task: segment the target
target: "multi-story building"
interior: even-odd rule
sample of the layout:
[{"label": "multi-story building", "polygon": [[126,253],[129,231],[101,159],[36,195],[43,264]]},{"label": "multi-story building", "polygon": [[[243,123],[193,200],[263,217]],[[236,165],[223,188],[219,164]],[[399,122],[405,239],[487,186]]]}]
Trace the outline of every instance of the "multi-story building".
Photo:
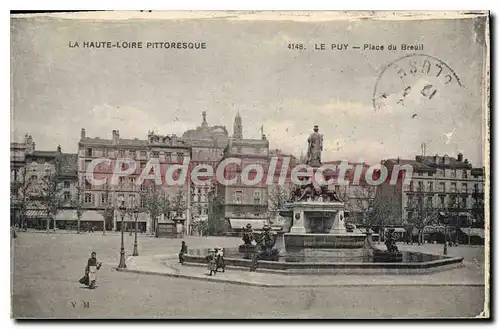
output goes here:
[{"label": "multi-story building", "polygon": [[[235,165],[229,164],[226,168],[225,177],[230,180],[235,178],[235,182],[228,184],[222,184],[218,182],[216,190],[216,197],[220,199],[222,206],[220,210],[215,217],[216,220],[223,220],[223,231],[228,232],[238,230],[244,227],[247,223],[251,223],[254,228],[262,228],[268,221],[268,187],[265,183],[269,161],[269,142],[263,134],[261,139],[247,139],[243,138],[243,130],[241,117],[238,112],[234,121],[234,127],[233,136],[229,139],[228,144],[224,151],[224,155],[222,161],[232,158],[241,160],[241,165]],[[255,181],[251,184],[246,184],[242,178],[245,168],[253,165],[257,165],[263,168],[263,179],[255,179],[256,171],[250,171],[248,176],[251,181]]]},{"label": "multi-story building", "polygon": [[72,203],[74,190],[77,183],[76,166],[76,154],[72,154],[62,153],[60,146],[58,146],[56,151],[41,151],[35,149],[35,144],[31,135],[26,134],[24,143],[11,143],[11,164],[12,208],[11,216],[16,224],[20,224],[20,215],[19,211],[22,202],[24,204],[26,225],[28,227],[46,228],[47,219],[50,217],[42,200],[46,186],[46,179],[55,173],[54,179],[58,185],[53,197],[60,202],[61,206],[54,218],[51,219],[56,222],[50,227],[64,228],[73,217]]},{"label": "multi-story building", "polygon": [[[181,186],[165,184],[165,178],[166,168],[172,165],[179,164],[190,159],[190,148],[187,141],[174,135],[168,136],[160,135],[154,132],[149,132],[146,140],[120,138],[119,130],[112,130],[112,139],[93,138],[86,136],[86,131],[82,128],[78,154],[78,175],[83,188],[83,197],[86,208],[82,220],[102,229],[102,225],[106,224],[106,229],[121,230],[121,219],[122,213],[118,210],[120,200],[124,201],[126,207],[132,208],[140,203],[141,209],[145,209],[147,184],[137,184],[138,178],[145,169],[148,161],[152,160],[160,164],[163,185],[162,191],[172,197],[179,192],[187,196],[187,178]],[[105,158],[111,161],[111,166],[103,165],[95,168],[94,173],[102,178],[106,177],[109,184],[93,185],[85,179],[87,168],[91,161],[98,158]],[[115,185],[111,179],[115,164],[121,159],[130,159],[136,163],[135,171],[125,177],[119,177]],[[138,225],[140,230],[155,232],[156,224],[144,210],[138,214]],[[111,204],[114,209],[114,217],[104,219],[103,212]],[[133,216],[124,216],[123,221],[127,229],[132,228]],[[184,218],[189,218],[189,208],[183,213]],[[122,167],[123,172],[127,169]]]},{"label": "multi-story building", "polygon": [[[221,125],[209,126],[206,119],[206,112],[202,111],[202,124],[195,129],[189,130],[183,134],[182,138],[186,140],[191,149],[191,155],[190,170],[199,165],[206,165],[215,169],[217,165],[224,156],[224,151],[228,142],[228,133],[226,127]],[[205,185],[191,185],[191,214],[194,221],[204,221],[208,219],[209,203],[209,194],[212,188],[214,188],[216,182],[214,176],[210,182]]]},{"label": "multi-story building", "polygon": [[23,186],[27,184],[27,180],[25,168],[26,164],[26,153],[34,147],[34,143],[30,135],[26,134],[23,143],[15,142],[11,142],[10,147],[10,176],[11,198],[10,207],[11,225],[19,224],[21,220],[20,218],[21,204],[25,202],[23,193],[24,189]]},{"label": "multi-story building", "polygon": [[472,164],[463,158],[463,154],[458,154],[457,158],[447,156],[416,156],[415,160],[395,159],[389,159],[381,162],[387,167],[390,176],[396,166],[411,166],[413,172],[411,178],[407,180],[400,179],[393,185],[386,181],[378,187],[377,197],[393,201],[400,215],[400,224],[414,223],[416,219],[431,221],[440,214],[449,216],[451,214],[458,219],[458,224],[467,222],[485,220],[474,216],[474,210],[484,197],[484,168],[473,168]]}]

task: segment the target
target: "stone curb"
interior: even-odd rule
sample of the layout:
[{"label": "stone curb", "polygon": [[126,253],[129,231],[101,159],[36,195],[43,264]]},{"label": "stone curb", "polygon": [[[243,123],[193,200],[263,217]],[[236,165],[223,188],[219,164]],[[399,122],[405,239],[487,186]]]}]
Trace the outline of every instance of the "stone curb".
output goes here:
[{"label": "stone curb", "polygon": [[216,277],[204,277],[182,274],[177,273],[157,272],[144,270],[128,269],[122,269],[116,268],[116,271],[140,274],[162,276],[186,279],[222,283],[237,284],[242,285],[262,287],[282,288],[287,287],[298,287],[296,288],[305,287],[363,287],[386,286],[410,287],[421,286],[431,286],[440,287],[444,286],[451,287],[455,286],[462,287],[484,287],[484,283],[399,283],[395,282],[391,283],[343,283],[321,284],[272,284],[249,282],[224,278],[223,280]]}]

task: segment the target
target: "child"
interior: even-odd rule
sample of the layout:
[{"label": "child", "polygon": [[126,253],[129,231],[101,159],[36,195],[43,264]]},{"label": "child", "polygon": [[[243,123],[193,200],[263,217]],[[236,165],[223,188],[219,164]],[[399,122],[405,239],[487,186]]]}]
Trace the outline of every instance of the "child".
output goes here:
[{"label": "child", "polygon": [[214,276],[215,275],[217,271],[217,268],[216,253],[215,249],[211,249],[209,250],[209,254],[207,257],[209,274],[211,277],[213,272]]},{"label": "child", "polygon": [[225,272],[224,253],[224,249],[220,247],[219,246],[216,250],[216,270],[217,272],[220,267],[222,270],[222,272]]}]

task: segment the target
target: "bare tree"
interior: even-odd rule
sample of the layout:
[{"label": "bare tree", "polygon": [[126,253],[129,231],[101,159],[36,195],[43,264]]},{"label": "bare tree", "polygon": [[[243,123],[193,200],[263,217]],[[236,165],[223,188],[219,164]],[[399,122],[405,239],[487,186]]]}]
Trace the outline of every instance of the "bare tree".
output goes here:
[{"label": "bare tree", "polygon": [[23,228],[25,224],[28,205],[31,199],[29,193],[30,189],[34,182],[34,180],[27,177],[27,172],[26,168],[22,168],[21,173],[20,180],[15,180],[11,182],[11,204],[18,208],[19,214],[19,224],[20,228]]},{"label": "bare tree", "polygon": [[152,231],[154,231],[157,238],[158,236],[158,221],[159,217],[163,214],[168,216],[170,209],[170,201],[168,197],[165,193],[162,188],[153,184],[146,184],[146,191],[141,194],[141,198],[143,199],[145,213],[146,211],[150,217],[152,221]]},{"label": "bare tree", "polygon": [[114,212],[114,207],[113,203],[111,199],[111,191],[109,187],[109,184],[106,182],[103,186],[103,190],[101,198],[100,208],[102,208],[98,211],[103,217],[103,235],[105,235],[106,229],[106,221],[107,221],[111,218],[113,218]]},{"label": "bare tree", "polygon": [[415,199],[408,200],[408,208],[411,214],[412,215],[408,217],[407,234],[412,234],[414,227],[417,231],[418,241],[418,245],[423,244],[424,232],[425,227],[429,225],[437,225],[438,213],[439,213],[438,209],[433,207],[431,203],[424,204],[423,197],[417,197],[416,201]]},{"label": "bare tree", "polygon": [[472,204],[471,213],[475,221],[475,225],[480,227],[484,229],[485,228],[484,215],[485,209],[484,200],[484,196],[477,192],[476,192],[474,193],[473,194],[473,200]]},{"label": "bare tree", "polygon": [[77,183],[76,188],[76,192],[73,197],[71,202],[71,206],[75,209],[77,217],[77,234],[81,233],[80,232],[80,228],[81,220],[83,214],[86,210],[82,192],[83,186],[79,183]]},{"label": "bare tree", "polygon": [[367,218],[367,224],[371,226],[378,226],[380,235],[382,238],[385,227],[396,223],[400,220],[401,210],[396,200],[389,198],[377,197],[371,200],[369,208],[369,214]]},{"label": "bare tree", "polygon": [[180,218],[187,209],[187,202],[185,199],[184,194],[180,189],[172,198],[170,202],[170,204],[171,208],[169,210],[174,212],[176,217]]},{"label": "bare tree", "polygon": [[[343,200],[346,206],[346,211],[347,209],[350,213],[348,220],[353,223],[356,219],[358,223],[366,224],[370,222],[368,218],[370,212],[370,208],[373,204],[373,200],[375,196],[375,187],[367,185],[350,185],[347,191],[339,193],[339,197]],[[355,217],[359,214],[358,218]]]},{"label": "bare tree", "polygon": [[224,200],[223,196],[218,194],[217,186],[215,187],[209,192],[208,199],[208,215],[207,230],[207,234],[212,235],[217,235],[221,234],[223,230],[223,226],[221,223],[221,218],[224,218]]},{"label": "bare tree", "polygon": [[286,204],[290,201],[291,196],[291,192],[290,188],[285,187],[281,185],[275,185],[270,192],[268,197],[269,203],[269,211],[272,215],[276,216],[277,213],[284,208]]},{"label": "bare tree", "polygon": [[50,229],[50,220],[54,220],[54,232],[56,227],[55,217],[62,207],[64,203],[62,193],[62,183],[60,180],[59,173],[60,165],[58,159],[56,158],[54,169],[50,171],[44,176],[40,179],[40,183],[41,191],[39,198],[46,212],[47,216],[47,234]]}]

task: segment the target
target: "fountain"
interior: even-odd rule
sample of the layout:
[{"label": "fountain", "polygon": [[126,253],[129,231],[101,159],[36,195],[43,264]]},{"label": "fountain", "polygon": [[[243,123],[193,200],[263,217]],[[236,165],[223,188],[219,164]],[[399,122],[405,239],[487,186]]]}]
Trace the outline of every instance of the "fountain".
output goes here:
[{"label": "fountain", "polygon": [[[369,230],[363,233],[348,232],[345,222],[345,203],[333,192],[317,178],[322,178],[325,183],[332,177],[326,177],[325,172],[321,172],[321,156],[323,136],[318,133],[318,126],[314,126],[314,131],[308,139],[307,164],[313,168],[313,179],[300,181],[293,190],[291,199],[284,209],[280,211],[280,215],[288,219],[291,224],[288,232],[272,233],[267,225],[262,232],[253,232],[249,223],[243,233],[243,244],[235,250],[225,249],[225,261],[226,265],[249,269],[253,271],[258,268],[286,273],[368,274],[421,274],[430,273],[438,269],[452,268],[463,265],[461,257],[450,257],[412,252],[399,252],[392,235],[386,237],[386,250],[380,250],[373,244]],[[204,250],[195,250],[186,256],[186,262],[200,263],[204,261]]]},{"label": "fountain", "polygon": [[[302,179],[293,191],[291,201],[279,215],[288,217],[291,222],[290,232],[284,234],[285,252],[298,252],[308,256],[327,252],[334,259],[342,260],[346,257],[353,258],[364,258],[368,251],[365,247],[366,234],[347,232],[344,213],[345,205],[335,192],[328,189],[327,185],[321,185],[320,182],[327,182],[331,177],[325,177],[325,172],[319,172],[321,164],[321,154],[323,146],[323,135],[319,134],[318,126],[314,126],[314,130],[308,139],[307,165],[313,168],[313,176],[306,182]],[[311,178],[315,177],[316,181]]]}]

